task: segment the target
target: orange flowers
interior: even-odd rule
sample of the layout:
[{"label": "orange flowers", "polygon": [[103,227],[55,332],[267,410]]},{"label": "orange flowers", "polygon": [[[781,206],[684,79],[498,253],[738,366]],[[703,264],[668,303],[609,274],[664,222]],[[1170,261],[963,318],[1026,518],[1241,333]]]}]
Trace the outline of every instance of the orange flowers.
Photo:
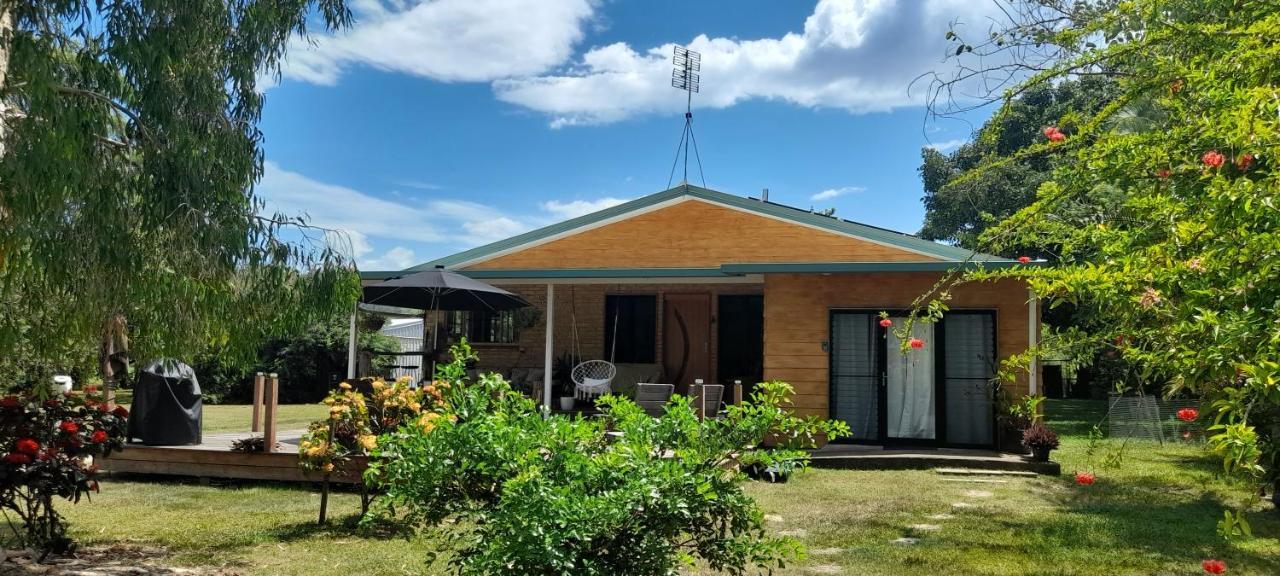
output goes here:
[{"label": "orange flowers", "polygon": [[1092,486],[1096,481],[1096,475],[1090,472],[1078,472],[1075,476],[1075,484],[1082,486]]}]

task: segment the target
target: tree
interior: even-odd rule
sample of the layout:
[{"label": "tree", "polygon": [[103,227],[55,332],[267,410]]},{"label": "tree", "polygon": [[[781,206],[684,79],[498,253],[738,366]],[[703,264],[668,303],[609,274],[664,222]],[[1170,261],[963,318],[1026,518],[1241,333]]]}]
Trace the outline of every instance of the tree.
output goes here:
[{"label": "tree", "polygon": [[[1058,265],[971,274],[969,279],[1003,275],[1026,278],[1037,294],[1053,303],[1086,302],[1105,316],[1107,329],[1087,336],[1090,344],[1118,354],[1144,368],[1146,378],[1164,383],[1167,392],[1191,391],[1212,400],[1211,446],[1222,456],[1227,470],[1261,482],[1275,482],[1280,452],[1274,417],[1280,404],[1280,285],[1276,280],[1280,264],[1280,177],[1275,170],[1280,131],[1276,95],[1280,77],[1280,4],[1245,0],[1142,0],[1085,2],[1054,0],[1005,2],[1011,21],[978,44],[957,37],[957,52],[1000,64],[1000,76],[1017,78],[1002,95],[1006,102],[1033,88],[1080,76],[1107,75],[1116,81],[1115,99],[1094,114],[1065,123],[1061,139],[1029,145],[1011,156],[983,165],[993,171],[1008,163],[1036,157],[1058,157],[1052,177],[1039,187],[1035,202],[983,233],[977,246],[997,250],[1020,245],[1053,250]],[[1219,528],[1226,535],[1249,533],[1240,512],[1227,512]],[[1126,116],[1135,106],[1148,111],[1139,123]],[[941,83],[954,83],[976,73],[970,69]],[[1105,213],[1096,205],[1110,203]]]},{"label": "tree", "polygon": [[88,0],[5,0],[0,3],[0,21],[6,24],[0,50],[3,155],[0,159],[0,349],[26,351],[17,370],[26,381],[41,377],[56,365],[97,363],[108,382],[119,370],[125,347],[138,357],[180,356],[212,345],[247,359],[265,337],[293,332],[338,309],[349,310],[360,288],[349,259],[303,219],[265,214],[253,187],[262,172],[261,134],[257,128],[263,100],[257,78],[275,73],[291,37],[305,33],[313,17],[330,29],[345,26],[351,17],[342,0],[291,0],[280,2],[246,2],[219,0],[121,0],[107,3]]},{"label": "tree", "polygon": [[[952,242],[965,248],[976,248],[979,236],[991,225],[1011,215],[1034,201],[1036,188],[1049,177],[1055,162],[1053,157],[1033,156],[1012,160],[970,177],[964,177],[971,170],[1011,156],[1033,143],[1047,141],[1041,129],[1051,125],[1058,126],[1066,116],[1086,117],[1095,113],[1113,97],[1115,83],[1107,76],[1091,76],[1057,83],[1032,86],[1000,107],[994,115],[977,130],[972,141],[964,144],[949,154],[927,147],[922,150],[922,163],[919,170],[924,186],[925,222],[919,234],[926,239]],[[1026,251],[1014,250],[1003,255],[1015,256]]]}]

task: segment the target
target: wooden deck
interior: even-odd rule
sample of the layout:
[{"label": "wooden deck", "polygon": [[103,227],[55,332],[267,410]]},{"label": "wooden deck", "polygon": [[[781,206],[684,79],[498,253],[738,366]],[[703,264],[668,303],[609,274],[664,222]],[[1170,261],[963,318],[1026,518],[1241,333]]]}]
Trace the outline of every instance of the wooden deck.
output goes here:
[{"label": "wooden deck", "polygon": [[[298,465],[298,442],[304,430],[286,430],[278,433],[279,452],[269,453],[244,453],[230,451],[231,444],[237,439],[261,435],[248,433],[206,434],[201,445],[173,446],[147,446],[139,444],[130,444],[123,450],[96,462],[102,470],[112,473],[144,474],[194,477],[299,482],[317,482],[323,479],[319,474],[307,474]],[[359,481],[359,470],[364,466],[356,466],[357,470],[345,474],[335,474],[330,481],[344,483],[355,483]]]}]

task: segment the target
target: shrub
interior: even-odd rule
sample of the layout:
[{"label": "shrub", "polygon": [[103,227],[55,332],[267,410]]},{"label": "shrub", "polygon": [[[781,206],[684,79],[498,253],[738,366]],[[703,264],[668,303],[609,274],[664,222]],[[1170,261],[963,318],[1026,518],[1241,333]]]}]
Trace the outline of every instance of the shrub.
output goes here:
[{"label": "shrub", "polygon": [[[699,420],[686,397],[675,396],[662,417],[654,419],[625,397],[605,397],[599,401],[602,418],[576,418],[544,414],[534,402],[517,393],[497,374],[485,375],[466,383],[464,365],[473,356],[465,343],[455,349],[454,363],[440,366],[437,379],[444,382],[440,412],[431,412],[380,439],[366,478],[386,491],[377,508],[380,517],[397,519],[412,527],[435,526],[455,539],[453,564],[463,574],[517,573],[522,574],[643,575],[675,573],[681,566],[700,561],[711,569],[739,574],[750,567],[779,567],[800,552],[797,541],[767,536],[759,508],[740,488],[745,478],[737,469],[737,459],[749,452],[756,463],[781,458],[804,461],[800,449],[818,436],[837,437],[848,433],[843,423],[793,417],[784,407],[792,389],[782,382],[763,383],[749,402],[729,407],[722,419]],[[754,452],[767,433],[782,439],[774,452]]]},{"label": "shrub", "polygon": [[1041,423],[1035,423],[1023,432],[1023,444],[1030,449],[1047,449],[1052,450],[1059,448],[1059,440],[1057,435],[1053,430]]},{"label": "shrub", "polygon": [[98,491],[97,470],[92,458],[105,456],[122,448],[125,440],[128,411],[121,406],[109,411],[92,388],[86,394],[52,395],[47,387],[40,386],[31,391],[24,391],[0,398],[0,490],[0,507],[15,514],[21,523],[12,530],[19,546],[36,548],[46,552],[64,552],[71,547],[64,520],[52,505],[55,497],[77,502],[89,493]]},{"label": "shrub", "polygon": [[329,418],[311,424],[299,444],[300,464],[305,470],[318,471],[328,474],[343,469],[355,456],[367,456],[375,446],[377,436],[398,429],[403,423],[419,419],[425,405],[428,409],[441,405],[441,395],[435,384],[419,389],[412,388],[408,376],[389,383],[380,378],[363,379],[352,382],[343,382],[324,399],[323,403],[329,406]]}]

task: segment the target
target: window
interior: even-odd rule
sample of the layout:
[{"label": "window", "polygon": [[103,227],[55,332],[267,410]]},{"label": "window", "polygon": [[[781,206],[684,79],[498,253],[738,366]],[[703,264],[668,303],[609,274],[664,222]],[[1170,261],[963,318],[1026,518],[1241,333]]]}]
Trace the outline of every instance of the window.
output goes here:
[{"label": "window", "polygon": [[650,295],[606,295],[604,345],[605,358],[617,363],[656,363],[656,296]]},{"label": "window", "polygon": [[471,343],[517,343],[516,316],[514,311],[451,311],[448,316],[448,332],[455,337],[465,337]]}]

